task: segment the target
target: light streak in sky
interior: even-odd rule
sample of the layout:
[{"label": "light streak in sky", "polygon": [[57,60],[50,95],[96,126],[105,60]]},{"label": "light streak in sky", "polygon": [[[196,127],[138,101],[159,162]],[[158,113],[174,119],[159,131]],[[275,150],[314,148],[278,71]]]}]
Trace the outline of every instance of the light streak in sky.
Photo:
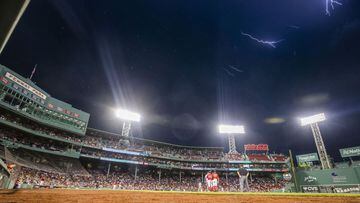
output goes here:
[{"label": "light streak in sky", "polygon": [[231,65],[228,65],[228,67],[238,72],[243,72],[243,71]]},{"label": "light streak in sky", "polygon": [[295,29],[299,29],[301,27],[294,25],[290,25],[287,27]]},{"label": "light streak in sky", "polygon": [[334,4],[341,5],[342,5],[342,3],[336,0],[326,0],[326,5],[325,7],[326,15],[330,16],[329,6],[331,6],[332,10],[334,10]]},{"label": "light streak in sky", "polygon": [[226,72],[227,74],[233,77],[235,76],[235,75],[225,68],[223,68]]},{"label": "light streak in sky", "polygon": [[284,39],[279,40],[275,41],[269,41],[258,39],[249,34],[242,32],[241,33],[241,34],[248,37],[253,40],[257,41],[259,43],[268,45],[272,47],[272,48],[276,48],[276,44],[282,41],[284,41]]}]

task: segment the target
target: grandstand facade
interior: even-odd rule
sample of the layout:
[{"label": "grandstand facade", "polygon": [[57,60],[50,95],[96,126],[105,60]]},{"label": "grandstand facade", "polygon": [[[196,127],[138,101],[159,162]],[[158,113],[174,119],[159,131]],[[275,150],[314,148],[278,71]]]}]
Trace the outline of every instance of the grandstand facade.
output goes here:
[{"label": "grandstand facade", "polygon": [[70,104],[66,103],[52,97],[47,93],[36,85],[29,79],[23,77],[4,66],[0,65],[0,105],[2,109],[6,109],[13,112],[15,114],[32,120],[39,123],[73,133],[84,135],[86,131],[87,126],[90,115],[87,113],[72,107]]},{"label": "grandstand facade", "polygon": [[139,189],[200,191],[199,183],[203,182],[204,174],[210,170],[217,170],[221,177],[221,189],[225,191],[238,191],[238,179],[236,173],[240,165],[244,165],[251,174],[250,184],[253,191],[268,191],[284,189],[287,182],[282,176],[290,172],[289,156],[279,154],[270,154],[264,151],[248,150],[244,153],[227,154],[222,147],[204,147],[182,146],[134,137],[122,137],[121,135],[100,130],[88,128],[89,114],[75,108],[70,105],[51,96],[28,79],[23,77],[6,67],[0,65],[0,155],[7,165],[16,166],[10,169],[11,179],[8,187],[71,187],[94,188]]}]

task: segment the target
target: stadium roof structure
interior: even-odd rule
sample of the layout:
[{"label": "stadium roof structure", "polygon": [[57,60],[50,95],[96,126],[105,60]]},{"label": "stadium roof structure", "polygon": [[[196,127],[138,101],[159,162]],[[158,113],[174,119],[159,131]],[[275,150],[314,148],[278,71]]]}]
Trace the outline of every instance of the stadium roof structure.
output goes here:
[{"label": "stadium roof structure", "polygon": [[0,73],[3,72],[9,72],[18,78],[22,80],[39,91],[47,97],[51,103],[57,106],[59,106],[63,108],[71,108],[72,111],[74,111],[79,114],[82,119],[88,120],[90,115],[88,113],[78,109],[74,107],[70,104],[57,99],[53,97],[52,96],[37,85],[31,80],[22,76],[9,68],[5,66],[0,64]]},{"label": "stadium roof structure", "polygon": [[[184,148],[201,149],[218,150],[224,150],[224,147],[208,147],[190,146],[180,145],[174,144],[158,141],[143,138],[133,137],[131,138],[134,139],[146,142],[163,145],[168,145],[174,147]],[[106,136],[112,136],[123,137],[121,134],[110,132],[102,130],[92,128],[88,127],[90,128],[87,128],[87,133],[96,134],[96,133],[108,135]]]},{"label": "stadium roof structure", "polygon": [[[0,104],[2,108],[9,110],[17,114],[46,125],[81,135],[84,135],[87,127],[90,116],[90,114],[74,107],[70,104],[59,100],[55,98],[39,87],[32,81],[28,78],[24,77],[12,70],[0,64],[0,87],[1,93],[5,95],[0,100]],[[41,111],[43,116],[39,116],[35,113]],[[6,98],[11,98],[9,103],[5,101]],[[20,107],[22,111],[19,111]],[[33,110],[30,109],[37,109]]]}]

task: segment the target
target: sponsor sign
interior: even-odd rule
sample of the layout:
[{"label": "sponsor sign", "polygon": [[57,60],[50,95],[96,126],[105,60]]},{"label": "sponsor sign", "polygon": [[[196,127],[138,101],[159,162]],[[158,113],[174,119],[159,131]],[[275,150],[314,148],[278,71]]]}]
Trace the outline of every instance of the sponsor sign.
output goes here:
[{"label": "sponsor sign", "polygon": [[360,146],[356,146],[358,147],[344,148],[339,150],[341,155],[343,158],[348,157],[356,156],[360,156]]},{"label": "sponsor sign", "polygon": [[358,185],[345,185],[341,186],[336,186],[333,188],[333,192],[336,193],[360,193],[360,186]]},{"label": "sponsor sign", "polygon": [[253,163],[250,161],[244,161],[246,160],[240,161],[234,161],[236,160],[232,161],[230,160],[227,162],[235,164],[247,163],[248,164]]},{"label": "sponsor sign", "polygon": [[49,104],[48,102],[47,107],[51,109],[55,109],[60,112],[74,117],[79,118],[80,115],[76,113],[69,111],[71,110],[64,109],[60,107],[56,107],[56,106],[50,103]]},{"label": "sponsor sign", "polygon": [[19,90],[19,86],[17,84],[13,83],[13,88],[17,90]]},{"label": "sponsor sign", "polygon": [[302,192],[307,193],[319,193],[320,191],[318,186],[303,186],[301,187],[302,191]]},{"label": "sponsor sign", "polygon": [[24,88],[41,98],[45,100],[47,99],[45,98],[47,98],[45,94],[44,94],[38,90],[34,88],[30,85],[20,79],[9,72],[6,72],[5,77],[11,80]]},{"label": "sponsor sign", "polygon": [[347,177],[344,175],[338,175],[336,172],[332,172],[331,175],[333,183],[347,183]]},{"label": "sponsor sign", "polygon": [[299,185],[336,185],[334,186],[343,185],[358,185],[360,181],[359,180],[358,175],[357,175],[360,170],[356,167],[350,167],[348,168],[331,169],[317,170],[312,170],[314,171],[306,170],[300,170],[296,172],[296,176],[298,180]]},{"label": "sponsor sign", "polygon": [[308,162],[319,161],[319,158],[317,153],[308,153],[310,154],[297,155],[296,158],[297,162],[300,163],[304,163]]},{"label": "sponsor sign", "polygon": [[108,158],[104,157],[100,157],[100,160],[109,161],[121,163],[126,163],[135,164],[139,164],[139,163],[138,161],[126,160],[120,159]]},{"label": "sponsor sign", "polygon": [[266,144],[257,144],[259,145],[253,144],[246,144],[245,146],[244,144],[244,148],[247,152],[247,150],[254,151],[268,151],[269,149],[268,145]]},{"label": "sponsor sign", "polygon": [[135,155],[143,155],[142,153],[130,151],[125,150],[121,150],[110,148],[103,147],[102,149],[105,151],[113,152],[118,153],[124,154]]},{"label": "sponsor sign", "polygon": [[4,84],[8,84],[9,81],[5,78],[4,77],[0,77],[0,79]]},{"label": "sponsor sign", "polygon": [[304,182],[311,183],[317,181],[317,178],[314,176],[312,176],[308,175],[310,176],[305,176],[304,178]]}]

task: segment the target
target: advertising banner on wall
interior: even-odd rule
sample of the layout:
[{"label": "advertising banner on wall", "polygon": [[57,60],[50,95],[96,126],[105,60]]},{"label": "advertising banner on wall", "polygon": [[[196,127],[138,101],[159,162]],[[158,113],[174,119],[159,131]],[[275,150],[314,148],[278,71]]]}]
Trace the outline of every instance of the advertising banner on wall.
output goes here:
[{"label": "advertising banner on wall", "polygon": [[334,186],[333,188],[333,192],[336,193],[360,193],[360,185],[342,185],[340,186]]},{"label": "advertising banner on wall", "polygon": [[317,186],[302,186],[301,189],[302,192],[307,193],[319,193],[320,191],[319,187]]},{"label": "advertising banner on wall", "polygon": [[306,170],[296,171],[296,176],[298,180],[299,185],[307,186],[324,185],[359,185],[360,181],[357,176],[357,173],[354,168],[345,168],[341,169],[336,169],[316,170],[310,171]]},{"label": "advertising banner on wall", "polygon": [[339,149],[341,156],[341,157],[346,158],[344,157],[360,156],[360,146],[356,146],[358,147],[354,147]]},{"label": "advertising banner on wall", "polygon": [[298,163],[303,163],[308,162],[319,161],[319,158],[317,153],[310,153],[308,154],[296,155],[297,164]]}]

